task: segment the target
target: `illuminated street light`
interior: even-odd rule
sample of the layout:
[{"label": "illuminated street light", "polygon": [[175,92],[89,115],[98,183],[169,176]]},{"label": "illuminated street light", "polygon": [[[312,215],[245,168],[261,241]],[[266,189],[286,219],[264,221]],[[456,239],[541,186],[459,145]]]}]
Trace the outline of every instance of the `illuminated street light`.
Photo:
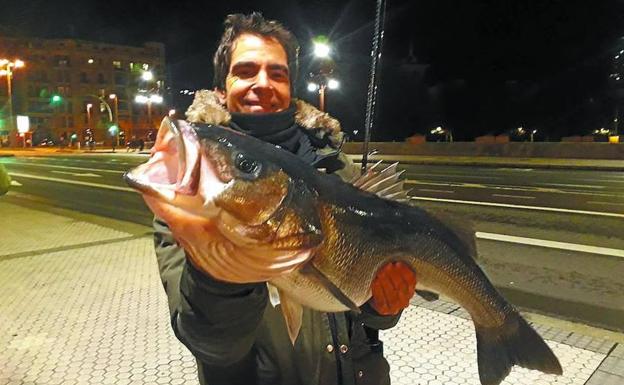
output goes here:
[{"label": "illuminated street light", "polygon": [[21,68],[25,66],[25,63],[21,60],[17,59],[12,62],[7,59],[0,59],[0,76],[7,76],[7,89],[9,116],[9,143],[11,147],[14,147],[16,143],[15,125],[13,121],[12,85],[13,68]]},{"label": "illuminated street light", "polygon": [[144,71],[141,76],[142,80],[147,81],[152,81],[154,77],[153,73],[150,71]]},{"label": "illuminated street light", "polygon": [[334,90],[339,88],[339,84],[338,80],[334,79],[329,79],[327,83],[327,87],[330,89]]},{"label": "illuminated street light", "polygon": [[148,99],[148,97],[144,95],[136,95],[135,98],[135,102],[141,104],[143,104],[147,103]]},{"label": "illuminated street light", "polygon": [[153,94],[149,96],[149,101],[152,103],[159,104],[163,102],[163,97],[157,94]]},{"label": "illuminated street light", "polygon": [[316,57],[323,58],[328,58],[330,55],[331,50],[330,45],[324,42],[314,42],[314,54]]},{"label": "illuminated street light", "polygon": [[313,92],[317,91],[319,89],[319,85],[313,82],[309,82],[307,86],[308,91]]},{"label": "illuminated street light", "polygon": [[142,94],[135,95],[135,102],[141,104],[147,104],[148,122],[148,128],[152,128],[152,116],[151,107],[152,103],[156,104],[160,104],[163,102],[163,98],[161,95],[155,94],[146,95]]}]

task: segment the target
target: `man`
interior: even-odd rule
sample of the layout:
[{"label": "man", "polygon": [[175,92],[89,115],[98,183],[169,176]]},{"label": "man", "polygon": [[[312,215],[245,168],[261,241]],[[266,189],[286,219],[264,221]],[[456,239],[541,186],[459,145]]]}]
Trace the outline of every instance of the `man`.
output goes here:
[{"label": "man", "polygon": [[[201,384],[282,384],[286,385],[339,384],[389,384],[389,367],[382,354],[382,344],[377,338],[377,330],[394,326],[398,320],[400,311],[408,305],[416,284],[414,273],[405,265],[397,263],[387,265],[378,272],[372,288],[373,298],[363,306],[361,314],[350,313],[327,314],[304,309],[302,328],[294,346],[290,342],[280,308],[270,304],[266,283],[233,284],[219,281],[185,261],[184,251],[177,245],[165,223],[155,219],[155,245],[162,281],[168,296],[173,328],[177,336],[197,358],[199,376]],[[339,123],[328,115],[303,102],[291,98],[297,70],[298,43],[292,34],[277,22],[265,20],[259,13],[247,15],[231,15],[226,20],[224,33],[214,58],[216,91],[199,91],[187,113],[188,121],[223,125],[247,133],[291,151],[312,165],[344,177],[352,177],[357,170],[339,150],[341,136]]]}]

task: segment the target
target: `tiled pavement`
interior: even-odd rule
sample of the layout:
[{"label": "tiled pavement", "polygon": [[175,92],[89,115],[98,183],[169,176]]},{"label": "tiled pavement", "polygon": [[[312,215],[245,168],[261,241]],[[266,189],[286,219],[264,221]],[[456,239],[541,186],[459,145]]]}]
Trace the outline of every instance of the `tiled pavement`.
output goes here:
[{"label": "tiled pavement", "polygon": [[[150,238],[69,216],[24,208],[0,199],[0,217],[6,220],[0,230],[0,385],[89,384],[197,384],[194,359],[177,341],[170,330],[166,302],[158,277]],[[453,304],[441,301],[427,303],[415,300],[418,305],[407,309],[398,326],[382,334],[394,384],[440,385],[445,384],[478,384],[473,328],[464,311]],[[624,385],[624,346],[620,343],[624,338],[621,334],[605,333],[606,337],[590,336],[561,327],[555,321],[534,323],[537,330],[547,339],[564,366],[564,375],[560,377],[544,375],[538,372],[515,368],[503,384],[532,385],[564,384],[593,385]]]}]

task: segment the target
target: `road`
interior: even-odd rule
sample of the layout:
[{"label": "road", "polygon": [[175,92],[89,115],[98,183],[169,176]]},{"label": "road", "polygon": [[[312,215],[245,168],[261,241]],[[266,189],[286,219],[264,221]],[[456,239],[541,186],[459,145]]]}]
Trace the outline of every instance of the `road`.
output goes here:
[{"label": "road", "polygon": [[[451,166],[406,165],[404,175],[414,204],[447,213],[460,220],[466,219],[472,223],[477,233],[480,264],[498,287],[515,303],[523,307],[624,331],[624,173],[616,172]],[[134,154],[93,154],[61,156],[0,158],[15,181],[10,199],[69,209],[149,225],[152,217],[139,196],[125,185],[121,177],[126,170],[144,161],[146,156]]]}]

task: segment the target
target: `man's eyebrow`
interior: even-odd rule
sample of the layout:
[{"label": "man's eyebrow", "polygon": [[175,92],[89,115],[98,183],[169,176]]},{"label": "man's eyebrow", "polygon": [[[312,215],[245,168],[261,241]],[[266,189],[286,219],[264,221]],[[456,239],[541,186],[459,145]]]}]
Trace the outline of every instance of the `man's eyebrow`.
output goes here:
[{"label": "man's eyebrow", "polygon": [[239,61],[241,62],[237,62],[232,65],[232,68],[247,67],[254,67],[258,64],[252,61]]},{"label": "man's eyebrow", "polygon": [[289,67],[281,64],[269,64],[268,67],[269,69],[274,70],[282,70],[286,72],[289,72]]}]

